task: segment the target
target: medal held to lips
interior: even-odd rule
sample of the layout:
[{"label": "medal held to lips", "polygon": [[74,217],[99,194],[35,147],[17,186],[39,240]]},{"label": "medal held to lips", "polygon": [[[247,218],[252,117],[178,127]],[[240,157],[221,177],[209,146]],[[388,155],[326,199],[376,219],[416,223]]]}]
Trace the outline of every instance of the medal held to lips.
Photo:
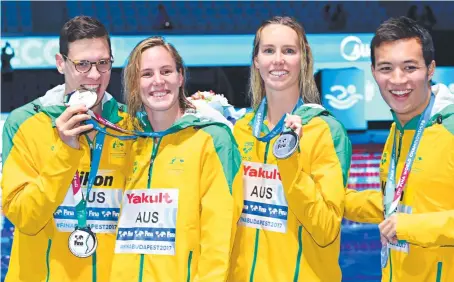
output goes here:
[{"label": "medal held to lips", "polygon": [[98,244],[96,236],[88,227],[86,228],[77,228],[71,233],[69,237],[68,242],[69,249],[74,256],[81,258],[86,258],[91,256],[96,250]]},{"label": "medal held to lips", "polygon": [[89,109],[94,106],[97,100],[97,94],[93,91],[82,88],[75,91],[69,94],[69,99],[67,103],[68,106],[80,105],[81,104],[85,105]]},{"label": "medal held to lips", "polygon": [[299,142],[299,137],[293,130],[289,130],[291,131],[284,132],[281,134],[274,144],[273,148],[273,152],[274,156],[278,159],[285,159],[292,155],[294,153],[298,146]]}]

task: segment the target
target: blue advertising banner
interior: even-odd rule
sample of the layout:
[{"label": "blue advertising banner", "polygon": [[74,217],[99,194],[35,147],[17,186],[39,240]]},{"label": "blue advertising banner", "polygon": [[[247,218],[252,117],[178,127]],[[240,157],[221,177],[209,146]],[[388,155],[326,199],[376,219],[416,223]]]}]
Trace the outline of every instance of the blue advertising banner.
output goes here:
[{"label": "blue advertising banner", "polygon": [[[365,120],[391,120],[392,118],[388,107],[382,99],[370,70],[370,44],[373,34],[308,34],[307,37],[314,56],[314,72],[327,68],[331,69],[355,67],[364,70],[364,88],[357,91],[365,95]],[[249,66],[251,62],[251,54],[254,35],[169,35],[164,38],[174,45],[182,56],[187,67],[212,66]],[[7,41],[11,44],[10,54],[14,49],[14,56],[11,61],[12,69],[44,69],[55,68],[55,55],[58,51],[58,36],[50,37],[1,37],[0,42],[0,47],[4,47]],[[114,59],[114,68],[123,68],[129,54],[138,42],[142,40],[147,36],[112,36],[111,40]]]},{"label": "blue advertising banner", "polygon": [[[167,41],[175,45],[188,67],[197,66],[245,66],[250,65],[253,40],[254,35],[169,35],[164,37]],[[332,62],[370,62],[370,48],[369,43],[373,34],[309,34],[307,37],[317,63]],[[13,69],[55,68],[55,54],[58,53],[59,44],[57,35],[49,37],[2,37],[0,43],[2,49],[8,41],[16,54],[11,62]],[[123,67],[128,55],[139,41],[143,40],[147,36],[112,36],[111,41],[115,60],[114,67]]]}]

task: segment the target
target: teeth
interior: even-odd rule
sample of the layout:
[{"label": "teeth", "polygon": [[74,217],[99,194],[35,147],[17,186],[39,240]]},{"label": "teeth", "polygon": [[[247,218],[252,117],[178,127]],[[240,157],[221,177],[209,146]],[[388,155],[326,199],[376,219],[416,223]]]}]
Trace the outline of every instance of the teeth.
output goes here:
[{"label": "teeth", "polygon": [[168,93],[165,91],[163,92],[153,92],[153,96],[156,97],[162,97],[166,95]]},{"label": "teeth", "polygon": [[280,76],[278,77],[288,74],[288,71],[271,71],[270,74],[274,76]]},{"label": "teeth", "polygon": [[96,90],[98,89],[100,85],[82,85],[83,87],[89,90]]},{"label": "teeth", "polygon": [[400,95],[405,95],[411,92],[411,90],[398,90],[400,91],[395,90],[394,91],[390,91],[392,94],[402,96]]}]

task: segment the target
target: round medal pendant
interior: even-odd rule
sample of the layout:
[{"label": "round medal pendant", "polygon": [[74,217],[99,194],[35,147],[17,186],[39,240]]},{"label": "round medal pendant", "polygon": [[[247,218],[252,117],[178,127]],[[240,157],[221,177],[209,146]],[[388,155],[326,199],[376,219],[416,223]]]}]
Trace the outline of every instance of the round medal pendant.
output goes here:
[{"label": "round medal pendant", "polygon": [[94,106],[97,100],[97,95],[95,92],[85,89],[82,88],[77,90],[71,94],[68,95],[70,95],[69,100],[67,103],[68,106],[78,105],[82,104],[84,105],[88,108],[90,108]]},{"label": "round medal pendant", "polygon": [[385,268],[388,263],[388,246],[387,244],[381,247],[380,255],[381,267],[381,268]]},{"label": "round medal pendant", "polygon": [[383,246],[382,245],[381,254],[381,267],[384,268],[386,267],[388,259],[388,249],[387,245]]},{"label": "round medal pendant", "polygon": [[299,137],[293,130],[287,132],[283,132],[274,144],[273,148],[273,152],[274,156],[278,159],[285,159],[292,155],[294,153],[298,146],[299,142]]},{"label": "round medal pendant", "polygon": [[86,258],[92,255],[96,250],[98,242],[95,234],[88,228],[83,228],[79,229],[77,228],[70,234],[68,242],[69,249],[74,256],[81,258]]}]

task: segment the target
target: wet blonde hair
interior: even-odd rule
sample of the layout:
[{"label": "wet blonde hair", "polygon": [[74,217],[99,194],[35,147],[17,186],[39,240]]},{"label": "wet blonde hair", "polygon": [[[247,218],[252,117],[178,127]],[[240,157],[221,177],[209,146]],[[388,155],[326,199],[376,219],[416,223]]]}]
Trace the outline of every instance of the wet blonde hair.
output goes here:
[{"label": "wet blonde hair", "polygon": [[304,28],[294,19],[290,17],[284,17],[276,16],[266,21],[258,29],[255,36],[254,41],[250,71],[249,86],[249,94],[252,101],[252,108],[257,109],[261,101],[266,94],[263,80],[258,69],[255,66],[254,62],[258,54],[262,30],[267,26],[271,24],[279,24],[290,27],[292,29],[297,33],[301,57],[301,70],[299,76],[299,87],[300,93],[305,103],[315,103],[320,104],[320,97],[318,89],[317,89],[313,73],[313,58],[310,46],[309,46]]},{"label": "wet blonde hair", "polygon": [[123,71],[123,89],[124,97],[128,107],[128,113],[135,128],[140,128],[135,118],[138,112],[143,109],[143,105],[140,94],[140,77],[141,57],[142,53],[151,48],[161,46],[165,48],[170,53],[176,64],[176,69],[183,77],[183,83],[179,90],[178,99],[180,109],[184,111],[190,108],[194,110],[194,106],[186,99],[186,90],[184,86],[186,79],[186,72],[182,58],[173,45],[167,42],[162,37],[150,37],[143,40],[137,44],[129,56],[127,63]]}]

